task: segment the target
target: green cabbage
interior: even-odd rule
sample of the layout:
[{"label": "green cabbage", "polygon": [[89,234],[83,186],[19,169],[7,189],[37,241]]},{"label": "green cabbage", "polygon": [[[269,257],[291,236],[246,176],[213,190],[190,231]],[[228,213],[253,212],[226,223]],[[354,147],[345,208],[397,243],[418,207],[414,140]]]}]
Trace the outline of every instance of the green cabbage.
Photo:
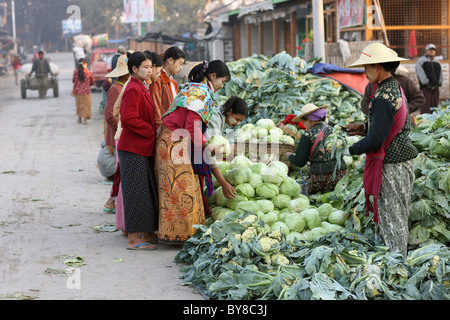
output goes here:
[{"label": "green cabbage", "polygon": [[251,169],[253,173],[260,175],[262,174],[263,170],[267,169],[268,167],[265,163],[259,162],[258,162],[250,165],[250,169]]},{"label": "green cabbage", "polygon": [[248,198],[244,195],[238,194],[232,199],[228,199],[227,203],[227,207],[231,209],[235,210],[238,204],[245,201],[248,201]]},{"label": "green cabbage", "polygon": [[279,192],[278,188],[275,184],[271,183],[263,183],[256,188],[256,193],[257,195],[266,199],[271,199],[275,197],[275,196],[279,194]]},{"label": "green cabbage", "polygon": [[270,200],[260,199],[262,200],[257,200],[256,203],[257,203],[259,207],[259,211],[262,211],[263,213],[267,213],[272,211],[273,213],[274,209],[274,205]]},{"label": "green cabbage", "polygon": [[284,222],[278,221],[271,225],[271,231],[279,230],[282,233],[286,235],[288,235],[290,231],[288,227]]},{"label": "green cabbage", "polygon": [[269,119],[260,119],[256,122],[256,126],[264,128],[268,130],[275,128],[275,124],[273,120]]},{"label": "green cabbage", "polygon": [[241,194],[248,198],[253,198],[255,195],[255,190],[251,184],[249,183],[243,183],[236,186],[235,187],[236,192]]},{"label": "green cabbage", "polygon": [[312,228],[308,234],[308,239],[309,241],[313,241],[322,236],[324,236],[329,232],[324,228],[319,226],[319,227]]},{"label": "green cabbage", "polygon": [[253,173],[250,176],[248,183],[249,183],[255,190],[257,186],[263,183],[263,179],[262,179],[261,175]]},{"label": "green cabbage", "polygon": [[245,201],[243,202],[239,202],[236,206],[236,211],[238,211],[240,213],[244,213],[243,209],[244,210],[245,210],[255,213],[262,210],[260,210],[260,206],[257,201]]},{"label": "green cabbage", "polygon": [[328,222],[334,224],[342,226],[345,224],[346,219],[346,215],[344,211],[340,210],[336,210],[336,211],[331,212],[328,217]]},{"label": "green cabbage", "polygon": [[281,183],[280,188],[280,192],[291,197],[295,197],[301,193],[301,187],[297,181],[290,177],[288,177]]},{"label": "green cabbage", "polygon": [[230,209],[222,207],[216,207],[212,210],[211,214],[214,221],[221,220],[226,217],[227,214],[234,211]]},{"label": "green cabbage", "polygon": [[329,215],[333,210],[333,206],[329,203],[325,203],[323,204],[317,208],[317,210],[322,221],[327,221]]},{"label": "green cabbage", "polygon": [[299,213],[291,213],[286,216],[284,221],[288,227],[291,232],[302,232],[306,226],[306,221],[304,217]]},{"label": "green cabbage", "polygon": [[282,167],[276,166],[271,166],[273,167],[269,167],[265,170],[263,170],[262,175],[261,173],[264,182],[267,183],[271,183],[280,186],[283,181],[288,177],[286,172]]},{"label": "green cabbage", "polygon": [[287,175],[289,172],[289,167],[284,163],[280,161],[273,161],[267,166],[270,168],[277,167],[283,169],[286,173]]},{"label": "green cabbage", "polygon": [[287,195],[283,194],[279,194],[277,195],[271,199],[271,200],[275,207],[276,208],[280,209],[287,208],[288,205],[291,200],[291,197]]},{"label": "green cabbage", "polygon": [[245,166],[250,167],[250,166],[252,163],[248,158],[242,155],[237,155],[231,162],[231,168],[235,168],[241,166]]},{"label": "green cabbage", "polygon": [[219,168],[219,169],[221,172],[223,174],[229,170],[230,170],[231,167],[231,163],[226,161],[217,161],[216,163]]},{"label": "green cabbage", "polygon": [[249,167],[245,166],[239,166],[237,167],[232,168],[234,169],[229,170],[227,174],[226,179],[231,185],[236,186],[240,184],[248,182],[252,173]]},{"label": "green cabbage", "polygon": [[279,213],[278,220],[284,222],[285,222],[285,218],[290,214],[292,213],[288,211],[283,211]]},{"label": "green cabbage", "polygon": [[287,135],[282,135],[280,138],[280,143],[292,145],[295,145],[295,140],[291,137]]},{"label": "green cabbage", "polygon": [[269,133],[267,129],[265,128],[255,128],[253,133],[253,136],[257,136],[255,137],[262,139],[260,138],[264,138],[267,137]]},{"label": "green cabbage", "polygon": [[227,207],[228,200],[229,199],[225,197],[223,193],[222,187],[221,186],[216,189],[215,190],[213,195],[215,199],[215,203],[219,206],[223,207]]},{"label": "green cabbage", "polygon": [[329,223],[325,221],[323,222],[322,223],[322,227],[326,229],[329,232],[338,232],[342,230],[343,228],[342,226],[334,224]]},{"label": "green cabbage", "polygon": [[301,211],[301,215],[305,218],[308,228],[311,230],[317,227],[320,227],[322,223],[322,221],[320,218],[319,213],[316,208],[312,208]]},{"label": "green cabbage", "polygon": [[254,124],[250,123],[247,123],[243,125],[242,126],[240,129],[240,130],[245,131],[250,130],[255,128]]},{"label": "green cabbage", "polygon": [[301,196],[301,197],[291,200],[288,206],[289,211],[294,212],[300,212],[308,208],[309,208],[310,204],[309,200],[306,196],[302,195]]},{"label": "green cabbage", "polygon": [[231,147],[229,141],[224,137],[220,135],[215,135],[208,142],[211,147],[215,147],[221,145],[223,145],[223,147],[219,149],[217,153],[215,155],[219,158],[223,158],[223,154],[226,158],[231,152]]},{"label": "green cabbage", "polygon": [[304,241],[308,239],[301,233],[297,232],[293,232],[291,231],[286,237],[286,241],[292,244],[296,243],[295,242],[295,240],[300,241]]},{"label": "green cabbage", "polygon": [[275,223],[278,219],[277,215],[273,212],[269,212],[265,214],[264,214],[261,219],[269,226]]}]

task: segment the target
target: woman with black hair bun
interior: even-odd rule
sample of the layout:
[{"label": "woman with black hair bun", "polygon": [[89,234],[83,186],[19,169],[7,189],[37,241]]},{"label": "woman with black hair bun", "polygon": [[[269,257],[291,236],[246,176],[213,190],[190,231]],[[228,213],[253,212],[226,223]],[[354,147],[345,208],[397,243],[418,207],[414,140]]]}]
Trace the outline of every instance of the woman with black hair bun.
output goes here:
[{"label": "woman with black hair bun", "polygon": [[117,148],[119,159],[125,222],[125,231],[128,236],[128,249],[139,250],[152,250],[157,249],[153,242],[157,241],[155,232],[158,228],[158,200],[157,187],[154,170],[154,163],[156,135],[156,128],[154,118],[154,105],[150,95],[147,81],[149,81],[152,73],[152,58],[143,52],[135,52],[128,56],[128,69],[131,75],[130,79],[123,93],[120,110],[120,118],[122,129]]},{"label": "woman with black hair bun", "polygon": [[209,62],[205,61],[194,67],[189,74],[190,83],[186,85],[174,99],[168,111],[163,115],[162,120],[161,130],[157,137],[155,167],[158,183],[160,210],[158,237],[159,242],[181,244],[192,236],[195,232],[194,225],[206,224],[205,214],[209,215],[210,211],[203,193],[204,183],[210,197],[213,193],[212,174],[217,178],[227,198],[234,198],[236,193],[234,189],[223,177],[218,167],[213,168],[210,164],[214,164],[214,155],[219,152],[222,146],[211,147],[204,135],[213,114],[214,93],[223,87],[224,83],[230,79],[230,73],[225,63],[218,60]]}]

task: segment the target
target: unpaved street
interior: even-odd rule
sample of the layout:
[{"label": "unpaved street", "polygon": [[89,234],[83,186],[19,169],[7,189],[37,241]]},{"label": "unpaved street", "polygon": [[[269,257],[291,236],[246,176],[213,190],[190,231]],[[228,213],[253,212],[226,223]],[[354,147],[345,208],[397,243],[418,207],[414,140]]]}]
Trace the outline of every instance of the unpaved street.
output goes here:
[{"label": "unpaved street", "polygon": [[[159,244],[157,251],[143,252],[126,250],[126,238],[119,232],[96,232],[93,227],[105,224],[115,224],[115,215],[101,211],[109,195],[111,186],[98,170],[96,161],[103,135],[103,115],[97,111],[102,93],[92,93],[92,118],[87,125],[78,124],[75,112],[75,100],[70,94],[72,88],[73,56],[70,52],[45,56],[60,67],[59,82],[59,97],[54,99],[52,89],[47,92],[47,99],[39,100],[37,91],[27,91],[27,100],[21,99],[19,86],[15,85],[13,76],[0,77],[0,299],[32,298],[37,299],[159,299],[192,300],[204,299],[195,289],[179,285],[180,267],[172,261],[180,247]],[[63,262],[77,257],[83,259],[85,265],[75,265],[70,277],[64,273],[69,266]]]}]

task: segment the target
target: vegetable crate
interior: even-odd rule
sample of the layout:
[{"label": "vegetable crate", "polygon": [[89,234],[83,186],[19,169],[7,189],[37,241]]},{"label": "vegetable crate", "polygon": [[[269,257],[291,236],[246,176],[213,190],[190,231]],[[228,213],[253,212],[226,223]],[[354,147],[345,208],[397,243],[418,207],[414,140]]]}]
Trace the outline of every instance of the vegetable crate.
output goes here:
[{"label": "vegetable crate", "polygon": [[287,152],[295,153],[295,145],[276,143],[262,143],[236,142],[235,145],[236,155],[244,155],[248,157],[252,162],[262,162],[267,164],[273,161],[280,161],[284,163],[289,166],[290,165],[289,161],[285,156]]}]

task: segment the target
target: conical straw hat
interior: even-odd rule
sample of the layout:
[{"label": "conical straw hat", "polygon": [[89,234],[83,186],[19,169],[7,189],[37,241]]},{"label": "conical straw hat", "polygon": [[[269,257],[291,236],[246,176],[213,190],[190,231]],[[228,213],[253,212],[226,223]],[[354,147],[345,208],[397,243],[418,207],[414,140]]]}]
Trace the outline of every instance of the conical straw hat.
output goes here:
[{"label": "conical straw hat", "polygon": [[322,109],[326,109],[327,107],[326,105],[322,106],[319,107],[314,104],[310,103],[308,103],[301,108],[301,111],[302,113],[293,119],[291,120],[294,122],[300,122],[305,116],[310,114],[315,111],[324,108]]},{"label": "conical straw hat", "polygon": [[123,54],[118,58],[117,63],[115,69],[106,75],[107,78],[117,78],[125,75],[129,73],[127,62],[128,61],[127,56],[126,54]]},{"label": "conical straw hat", "polygon": [[398,54],[393,50],[380,43],[374,43],[369,45],[364,48],[359,59],[352,64],[346,67],[349,68],[363,67],[364,65],[385,63],[388,62],[402,61],[409,60],[404,58],[398,57]]}]

